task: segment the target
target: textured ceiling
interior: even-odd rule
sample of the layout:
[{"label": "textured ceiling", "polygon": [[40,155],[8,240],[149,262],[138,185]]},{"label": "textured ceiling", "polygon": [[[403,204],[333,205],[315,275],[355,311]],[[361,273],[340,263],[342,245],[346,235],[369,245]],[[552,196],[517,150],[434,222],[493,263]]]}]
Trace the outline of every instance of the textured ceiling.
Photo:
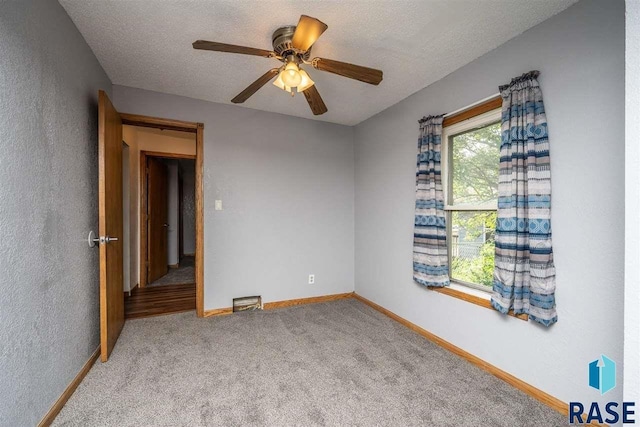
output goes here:
[{"label": "textured ceiling", "polygon": [[301,13],[316,17],[330,26],[313,48],[312,55],[349,62],[384,70],[384,80],[378,87],[306,67],[330,111],[322,116],[313,116],[303,95],[293,97],[268,83],[242,105],[251,108],[349,125],[357,124],[434,82],[527,29],[563,10],[576,0],[368,0],[316,1],[271,0],[261,1],[235,0],[59,0],[83,35],[114,84],[134,87],[228,104],[232,98],[269,69],[281,64],[276,60],[252,56],[193,50],[190,43],[202,39],[271,50],[271,34],[277,27],[296,24]]}]

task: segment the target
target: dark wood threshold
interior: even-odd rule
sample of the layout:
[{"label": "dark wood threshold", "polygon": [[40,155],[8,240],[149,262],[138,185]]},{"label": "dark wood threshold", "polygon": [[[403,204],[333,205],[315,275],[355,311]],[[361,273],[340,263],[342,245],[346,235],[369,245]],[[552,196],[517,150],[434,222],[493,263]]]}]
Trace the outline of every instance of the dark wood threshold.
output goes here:
[{"label": "dark wood threshold", "polygon": [[188,284],[181,284],[136,288],[131,292],[131,296],[125,296],[125,318],[129,319],[146,317],[190,311],[196,309],[196,286],[193,282]]}]

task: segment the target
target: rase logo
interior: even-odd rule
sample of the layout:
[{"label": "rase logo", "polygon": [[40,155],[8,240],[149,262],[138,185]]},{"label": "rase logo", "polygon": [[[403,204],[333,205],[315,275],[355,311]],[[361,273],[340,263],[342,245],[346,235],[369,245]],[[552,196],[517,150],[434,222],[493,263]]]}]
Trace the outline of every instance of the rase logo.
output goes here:
[{"label": "rase logo", "polygon": [[[591,423],[593,422],[614,424],[622,421],[623,424],[635,424],[635,419],[633,419],[635,402],[623,402],[621,406],[616,401],[612,401],[605,404],[604,410],[602,410],[597,402],[592,402],[589,407],[588,413],[585,414],[585,405],[580,402],[569,402],[569,424],[575,424]],[[602,354],[600,358],[589,363],[588,368],[588,386],[598,390],[602,396],[616,387],[616,362]]]},{"label": "rase logo", "polygon": [[616,385],[616,363],[603,354],[601,358],[589,363],[589,386],[600,391],[601,395],[603,395],[614,388]]}]

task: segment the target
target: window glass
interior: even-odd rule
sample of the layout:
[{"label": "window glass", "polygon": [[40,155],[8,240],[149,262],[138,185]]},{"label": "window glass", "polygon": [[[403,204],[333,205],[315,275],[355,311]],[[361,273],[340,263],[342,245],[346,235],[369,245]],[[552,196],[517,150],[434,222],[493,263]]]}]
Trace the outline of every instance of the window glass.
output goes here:
[{"label": "window glass", "polygon": [[495,244],[496,211],[451,211],[452,218],[450,242],[451,248],[451,275],[452,279],[475,284],[491,289],[493,280]]},{"label": "window glass", "polygon": [[500,155],[499,151],[501,139],[501,128],[500,123],[496,123],[456,135],[451,138],[452,196],[449,205],[473,205],[477,207],[485,206],[497,208],[498,188],[498,176]]},{"label": "window glass", "polygon": [[487,291],[492,291],[495,253],[495,233],[497,213],[499,167],[500,161],[501,127],[498,110],[476,117],[444,129],[447,157],[448,188],[446,194],[446,202],[451,279],[461,284]]}]

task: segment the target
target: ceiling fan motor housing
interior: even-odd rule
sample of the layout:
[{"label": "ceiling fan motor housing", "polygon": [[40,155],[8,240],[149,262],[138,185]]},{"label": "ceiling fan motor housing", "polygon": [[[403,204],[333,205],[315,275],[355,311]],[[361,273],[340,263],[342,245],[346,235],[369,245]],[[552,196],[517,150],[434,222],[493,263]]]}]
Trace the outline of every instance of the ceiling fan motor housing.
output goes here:
[{"label": "ceiling fan motor housing", "polygon": [[272,36],[272,41],[273,49],[278,56],[285,58],[290,55],[293,55],[305,61],[309,60],[311,52],[311,48],[305,52],[300,52],[293,48],[291,42],[297,26],[286,26],[276,29]]}]

